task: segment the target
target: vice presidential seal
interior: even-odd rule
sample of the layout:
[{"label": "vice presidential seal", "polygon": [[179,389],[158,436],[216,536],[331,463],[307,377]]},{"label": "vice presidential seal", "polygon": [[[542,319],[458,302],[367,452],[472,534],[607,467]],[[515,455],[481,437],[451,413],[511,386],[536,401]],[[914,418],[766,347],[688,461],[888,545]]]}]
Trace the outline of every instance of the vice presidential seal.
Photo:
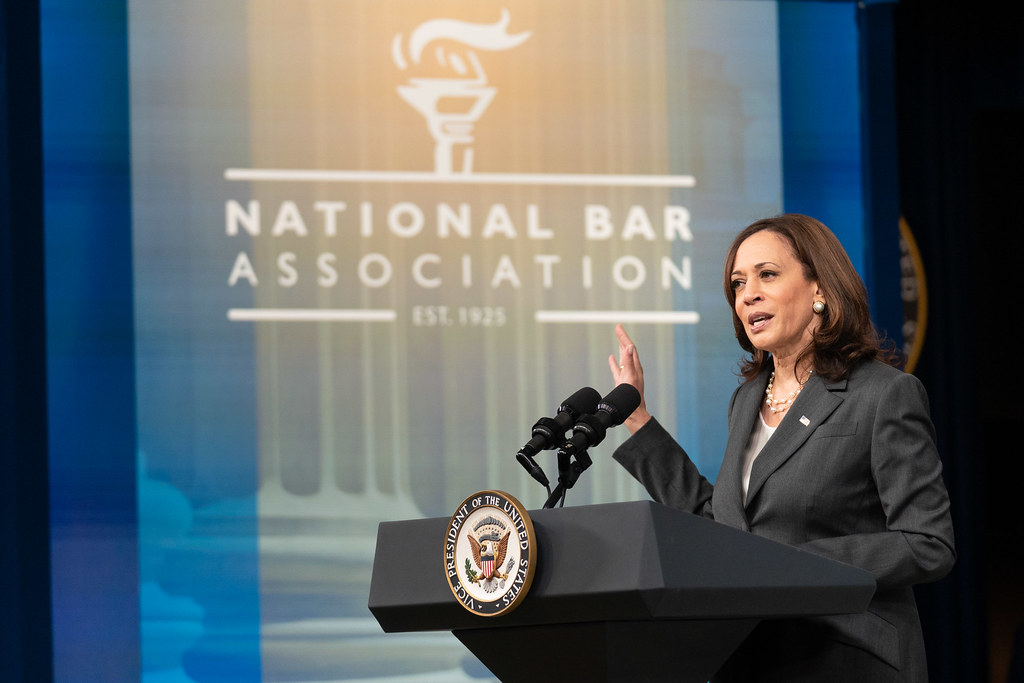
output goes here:
[{"label": "vice presidential seal", "polygon": [[465,609],[482,616],[497,616],[515,609],[526,595],[532,582],[536,561],[533,523],[520,502],[510,495],[501,491],[487,490],[476,493],[465,499],[452,516],[446,530],[444,546],[444,569],[450,587],[455,597]]}]

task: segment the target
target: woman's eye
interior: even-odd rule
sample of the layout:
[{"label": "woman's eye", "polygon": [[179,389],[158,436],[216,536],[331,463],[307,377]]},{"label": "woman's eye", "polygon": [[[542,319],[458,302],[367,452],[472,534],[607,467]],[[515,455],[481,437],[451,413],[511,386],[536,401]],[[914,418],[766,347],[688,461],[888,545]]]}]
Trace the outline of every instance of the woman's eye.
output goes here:
[{"label": "woman's eye", "polygon": [[762,279],[769,279],[775,276],[777,274],[773,271],[761,271],[760,275]]},{"label": "woman's eye", "polygon": [[731,283],[731,289],[734,291],[741,287],[744,281],[740,280],[733,280]]}]

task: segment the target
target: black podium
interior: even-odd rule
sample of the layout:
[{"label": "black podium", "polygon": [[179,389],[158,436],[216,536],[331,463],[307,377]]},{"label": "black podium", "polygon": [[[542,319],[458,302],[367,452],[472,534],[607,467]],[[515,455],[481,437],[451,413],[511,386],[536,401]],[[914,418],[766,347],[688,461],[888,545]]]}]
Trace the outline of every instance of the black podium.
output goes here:
[{"label": "black podium", "polygon": [[449,630],[502,681],[662,681],[706,683],[761,619],[863,612],[876,587],[871,573],[648,501],[530,510],[535,530],[537,566],[532,586],[520,607],[506,615],[485,618],[467,611],[456,600],[444,578],[442,555],[447,518],[438,518],[380,523],[369,596],[369,608],[385,632]]}]

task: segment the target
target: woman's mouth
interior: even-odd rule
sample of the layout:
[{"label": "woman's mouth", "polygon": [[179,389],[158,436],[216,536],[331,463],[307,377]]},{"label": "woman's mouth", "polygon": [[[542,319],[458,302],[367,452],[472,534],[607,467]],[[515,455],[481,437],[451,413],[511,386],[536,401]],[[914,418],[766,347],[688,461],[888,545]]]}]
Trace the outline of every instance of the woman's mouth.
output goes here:
[{"label": "woman's mouth", "polygon": [[748,316],[748,325],[750,332],[755,333],[764,328],[772,318],[772,316],[766,313],[762,313],[753,313]]}]

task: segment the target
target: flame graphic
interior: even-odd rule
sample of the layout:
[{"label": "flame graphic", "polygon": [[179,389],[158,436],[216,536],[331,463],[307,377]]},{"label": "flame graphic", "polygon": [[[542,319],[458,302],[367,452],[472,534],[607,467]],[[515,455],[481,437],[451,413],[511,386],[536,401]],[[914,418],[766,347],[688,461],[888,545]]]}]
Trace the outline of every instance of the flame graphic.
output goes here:
[{"label": "flame graphic", "polygon": [[[443,39],[449,39],[474,48],[492,51],[506,50],[518,46],[530,37],[531,32],[527,31],[513,35],[508,33],[507,29],[510,19],[508,9],[503,9],[500,20],[492,24],[475,24],[454,19],[436,19],[425,22],[416,28],[410,36],[408,47],[409,55],[414,63],[420,63],[425,49],[432,42]],[[401,33],[394,38],[392,45],[392,56],[397,66],[404,71],[409,66],[403,57],[401,47]]]}]

